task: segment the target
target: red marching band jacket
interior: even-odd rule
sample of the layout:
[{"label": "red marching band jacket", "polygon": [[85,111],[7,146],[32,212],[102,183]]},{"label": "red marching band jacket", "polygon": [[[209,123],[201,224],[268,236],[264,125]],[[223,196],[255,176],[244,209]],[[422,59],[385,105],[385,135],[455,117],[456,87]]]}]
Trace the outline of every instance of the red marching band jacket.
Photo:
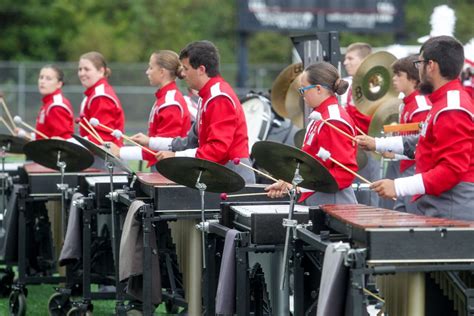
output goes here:
[{"label": "red marching band jacket", "polygon": [[428,96],[432,103],[432,108],[427,117],[421,132],[415,155],[416,165],[416,174],[421,173],[426,194],[438,196],[444,192],[451,189],[461,182],[474,182],[474,107],[470,97],[463,88],[459,80],[452,80]]},{"label": "red marching band jacket", "polygon": [[[416,90],[404,98],[401,106],[399,122],[402,124],[420,122],[424,122],[426,117],[428,113],[431,108],[431,101],[425,96],[419,94],[419,91]],[[400,163],[400,172],[403,172],[415,164],[415,160],[401,160]]]},{"label": "red marching band jacket", "polygon": [[[366,134],[368,134],[368,132],[371,120],[372,117],[364,114],[359,111],[355,105],[353,101],[352,92],[352,87],[349,87],[349,91],[347,95],[347,101],[345,109],[349,115],[352,119],[355,125],[356,126]],[[357,131],[356,129],[356,134],[361,134]]]},{"label": "red marching band jacket", "polygon": [[[317,155],[321,147],[330,152],[332,158],[346,166],[357,173],[358,168],[356,159],[357,147],[355,143],[350,139],[326,124],[322,120],[316,121],[312,120],[308,125],[303,145],[302,150],[319,160],[328,170],[335,179],[340,190],[347,188],[351,185],[355,177],[350,173],[328,159],[325,161],[321,160]],[[350,135],[356,135],[353,121],[343,107],[339,105],[336,96],[331,96],[313,110],[319,112],[323,118]],[[303,201],[314,193],[305,191],[301,196],[299,202]]]},{"label": "red marching band jacket", "polygon": [[[178,88],[175,81],[173,81],[158,89],[155,94],[156,100],[150,112],[148,127],[148,137],[186,137],[191,125],[190,114],[185,100]],[[151,154],[146,151],[142,150],[142,155],[143,159],[148,161],[150,166],[156,162],[156,158]]]},{"label": "red marching band jacket", "polygon": [[[106,78],[102,78],[84,92],[85,96],[81,104],[80,116],[90,120],[92,117],[98,119],[100,123],[112,129],[124,132],[124,113],[120,102],[113,89],[109,84]],[[104,141],[112,142],[121,147],[123,143],[122,139],[118,139],[112,135],[110,131],[102,127],[98,126],[95,129]],[[94,137],[90,136],[88,132],[81,127],[79,130],[81,136],[86,136],[91,141],[97,144],[99,143]]]},{"label": "red marching band jacket", "polygon": [[196,152],[196,157],[212,161],[223,165],[235,158],[248,158],[249,154],[247,128],[245,116],[239,100],[232,88],[222,77],[217,76],[210,79],[199,92],[200,99],[200,109],[198,121],[198,138],[199,146]]},{"label": "red marching band jacket", "polygon": [[[74,132],[74,117],[73,108],[69,100],[62,95],[61,88],[51,94],[43,97],[42,101],[43,103],[36,120],[36,129],[42,133],[49,137],[60,137],[68,140]],[[37,134],[35,136],[37,140],[44,138],[41,135]]]}]

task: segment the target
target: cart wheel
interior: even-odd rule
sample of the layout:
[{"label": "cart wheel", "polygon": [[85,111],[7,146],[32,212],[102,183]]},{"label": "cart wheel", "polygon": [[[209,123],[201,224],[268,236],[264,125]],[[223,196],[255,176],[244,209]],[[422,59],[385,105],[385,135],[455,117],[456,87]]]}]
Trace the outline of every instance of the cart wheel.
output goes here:
[{"label": "cart wheel", "polygon": [[75,306],[76,307],[73,307],[68,311],[67,316],[89,316],[93,315],[92,312],[92,311],[87,310],[85,311],[80,308]]},{"label": "cart wheel", "polygon": [[26,314],[26,298],[24,294],[22,292],[18,291],[12,291],[9,297],[9,309],[10,315],[15,316],[25,316]]},{"label": "cart wheel", "polygon": [[143,312],[139,310],[135,309],[130,309],[132,310],[128,310],[126,314],[128,316],[143,316]]},{"label": "cart wheel", "polygon": [[49,313],[52,316],[66,316],[71,308],[72,306],[69,295],[62,293],[55,293],[50,296],[48,303],[48,307]]}]

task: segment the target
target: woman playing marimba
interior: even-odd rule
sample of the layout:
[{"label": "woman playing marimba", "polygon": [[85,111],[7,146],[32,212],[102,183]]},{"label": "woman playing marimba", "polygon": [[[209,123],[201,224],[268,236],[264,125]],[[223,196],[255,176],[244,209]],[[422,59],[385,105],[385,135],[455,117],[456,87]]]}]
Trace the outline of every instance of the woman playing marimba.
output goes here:
[{"label": "woman playing marimba", "polygon": [[[321,148],[329,152],[332,158],[351,170],[357,172],[356,152],[357,148],[355,142],[350,138],[337,131],[333,126],[352,137],[356,135],[353,121],[343,107],[339,105],[335,94],[341,95],[348,89],[348,83],[340,78],[337,69],[329,63],[323,62],[318,62],[307,67],[300,77],[300,86],[299,91],[306,103],[313,111],[310,116],[311,121],[307,128],[302,150],[315,157],[327,168],[338,184],[339,189],[336,193],[308,192],[303,192],[299,202],[304,201],[309,205],[322,204],[356,204],[357,202],[351,185],[355,176],[344,168],[336,164],[330,159],[322,160],[318,154]],[[292,185],[281,180],[266,188],[269,197],[275,198],[283,196]]]}]

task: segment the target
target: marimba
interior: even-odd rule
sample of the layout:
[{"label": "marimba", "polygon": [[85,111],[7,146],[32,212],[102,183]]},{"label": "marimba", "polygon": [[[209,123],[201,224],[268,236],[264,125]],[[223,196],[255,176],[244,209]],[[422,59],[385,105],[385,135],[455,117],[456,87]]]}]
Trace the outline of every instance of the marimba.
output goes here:
[{"label": "marimba", "polygon": [[[398,279],[388,282],[385,278],[382,288],[387,300],[387,313],[399,315],[446,315],[456,310],[461,315],[474,315],[474,309],[470,303],[474,298],[472,287],[472,273],[474,269],[474,249],[472,242],[474,235],[474,222],[420,216],[361,205],[324,205],[318,208],[310,209],[310,217],[314,224],[313,231],[322,236],[325,230],[342,234],[350,243],[352,248],[347,254],[346,262],[350,263],[351,275],[350,289],[354,304],[353,315],[361,315],[356,306],[363,304],[365,282],[364,275],[380,275],[408,273],[407,280]],[[401,289],[392,287],[390,283],[404,283],[408,288]]]}]

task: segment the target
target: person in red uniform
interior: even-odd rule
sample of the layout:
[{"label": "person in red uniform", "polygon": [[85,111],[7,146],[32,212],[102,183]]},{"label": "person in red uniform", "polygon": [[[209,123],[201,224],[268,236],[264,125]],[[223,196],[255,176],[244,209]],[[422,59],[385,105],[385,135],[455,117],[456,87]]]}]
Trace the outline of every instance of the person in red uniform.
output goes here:
[{"label": "person in red uniform", "polygon": [[[70,139],[74,131],[74,117],[73,108],[69,100],[63,94],[61,90],[64,83],[64,73],[60,68],[54,65],[45,65],[40,71],[38,79],[38,90],[43,97],[41,107],[36,120],[36,130],[50,138],[55,137],[66,139]],[[18,127],[17,132],[18,136],[23,136],[29,139],[35,140],[44,139],[41,135],[33,133],[28,133]]]},{"label": "person in red uniform", "polygon": [[[159,87],[155,94],[156,100],[150,112],[148,124],[148,135],[141,133],[132,136],[131,138],[142,145],[149,147],[154,137],[186,137],[191,125],[190,114],[186,102],[175,81],[177,77],[181,78],[182,66],[178,56],[175,52],[168,50],[162,50],[154,53],[150,56],[149,65],[146,73],[151,85]],[[126,146],[119,148],[115,146],[111,148],[113,153],[126,160],[147,160],[151,164],[157,163],[155,157],[148,152],[143,150],[137,146]]]},{"label": "person in red uniform", "polygon": [[[372,48],[370,44],[361,42],[356,42],[348,46],[345,55],[343,64],[349,77],[343,78],[350,83],[347,93],[341,97],[341,103],[354,122],[356,129],[356,134],[360,135],[359,129],[367,134],[371,120],[371,116],[366,115],[360,112],[355,105],[352,93],[352,78],[357,72],[364,59],[372,53]],[[367,164],[359,170],[359,174],[370,181],[372,181],[380,179],[380,161],[363,151],[358,154],[367,156]],[[374,206],[379,206],[379,198],[374,192],[366,191],[357,191],[356,196],[359,203]],[[360,179],[356,178],[354,183],[360,183]]]},{"label": "person in red uniform", "polygon": [[[418,70],[412,64],[419,58],[415,54],[407,57],[399,59],[391,65],[394,75],[392,79],[393,81],[394,89],[404,95],[403,102],[400,106],[399,115],[399,123],[403,124],[419,122],[423,123],[431,107],[431,103],[427,97],[420,94],[417,88],[420,82]],[[415,161],[403,155],[396,155],[389,153],[390,157],[398,159],[395,161],[389,161],[385,177],[391,179],[415,175]],[[386,208],[393,208],[394,210],[412,213],[416,212],[416,205],[412,201],[412,196],[406,196],[404,197],[398,197],[396,202],[388,199],[384,199],[380,201],[380,206]],[[369,136],[365,136],[361,135],[356,137],[362,148],[371,150],[375,148],[376,139]],[[379,138],[378,142],[384,140]]]},{"label": "person in red uniform", "polygon": [[[92,118],[98,119],[100,123],[110,128],[124,132],[124,115],[121,103],[114,90],[107,80],[111,73],[102,54],[95,52],[89,52],[84,54],[80,58],[78,68],[78,76],[85,90],[85,96],[81,104],[80,117],[89,120]],[[106,142],[113,142],[118,146],[122,146],[122,140],[115,137],[105,128],[98,126],[95,128],[102,139]],[[90,136],[88,132],[81,127],[79,130],[80,135],[97,144],[100,144],[94,137]]]},{"label": "person in red uniform", "polygon": [[194,157],[211,161],[224,165],[240,174],[247,183],[255,183],[254,173],[241,165],[234,165],[233,160],[238,157],[242,162],[250,165],[247,130],[245,116],[239,100],[231,86],[222,78],[219,72],[219,53],[214,44],[208,41],[196,41],[188,44],[180,53],[180,59],[183,65],[183,78],[191,89],[197,90],[200,98],[199,103],[199,117],[185,138],[169,138],[157,137],[149,147],[160,151],[157,156],[158,160],[170,157]]},{"label": "person in red uniform", "polygon": [[[308,125],[302,149],[317,159],[327,168],[338,184],[339,191],[335,193],[309,192],[303,192],[299,202],[306,201],[307,205],[328,204],[358,204],[351,185],[354,179],[354,175],[328,159],[323,161],[317,156],[321,148],[330,152],[331,157],[355,172],[357,171],[356,152],[357,148],[355,143],[349,138],[328,125],[322,120],[312,120]],[[312,108],[314,112],[319,112],[322,118],[350,135],[356,135],[354,123],[343,107],[339,105],[335,94],[343,95],[349,84],[340,78],[337,69],[329,63],[323,62],[318,62],[307,67],[301,76],[299,90],[308,106]],[[292,185],[281,180],[265,188],[271,198],[282,197]]]},{"label": "person in red uniform", "polygon": [[[417,203],[417,211],[423,215],[468,220],[474,220],[474,147],[474,106],[470,97],[463,88],[459,79],[464,60],[464,53],[462,44],[454,38],[449,36],[440,36],[431,38],[423,44],[420,50],[419,59],[414,63],[419,70],[420,78],[420,92],[429,95],[432,105],[420,134],[415,154],[416,168],[416,174],[412,176],[390,180],[385,179],[373,183],[372,187],[380,196],[390,198],[398,196],[415,195]],[[411,142],[398,138],[390,146],[392,150],[396,149],[408,153],[414,150],[407,150]]]}]

